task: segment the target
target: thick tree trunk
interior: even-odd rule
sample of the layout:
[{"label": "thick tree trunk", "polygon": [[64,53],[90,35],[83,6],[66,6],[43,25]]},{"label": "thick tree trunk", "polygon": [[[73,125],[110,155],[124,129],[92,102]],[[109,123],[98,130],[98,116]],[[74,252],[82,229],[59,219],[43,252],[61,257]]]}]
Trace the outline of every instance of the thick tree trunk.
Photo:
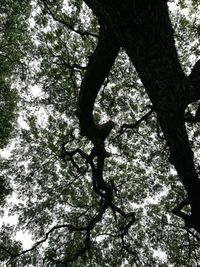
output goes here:
[{"label": "thick tree trunk", "polygon": [[121,45],[125,49],[136,69],[152,102],[162,128],[165,137],[170,150],[170,162],[174,165],[183,184],[188,194],[191,205],[192,214],[191,218],[193,227],[197,229],[200,224],[200,218],[197,214],[200,213],[200,182],[196,173],[193,161],[193,153],[191,150],[184,122],[184,111],[187,105],[190,101],[190,95],[196,96],[188,91],[188,83],[180,65],[175,46],[172,29],[168,13],[167,0],[127,0],[123,1],[119,0],[84,0],[87,5],[91,7],[95,14],[102,23],[113,32]]}]

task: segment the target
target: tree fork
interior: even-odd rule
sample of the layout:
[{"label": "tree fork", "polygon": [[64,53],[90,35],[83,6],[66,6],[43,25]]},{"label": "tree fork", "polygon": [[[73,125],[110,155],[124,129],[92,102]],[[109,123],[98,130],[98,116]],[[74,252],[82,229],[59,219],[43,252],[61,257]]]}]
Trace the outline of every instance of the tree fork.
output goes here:
[{"label": "tree fork", "polygon": [[[194,70],[187,79],[180,65],[174,41],[173,31],[168,12],[167,0],[159,1],[161,0],[128,0],[124,1],[118,0],[85,0],[85,2],[93,11],[99,20],[103,21],[110,26],[110,34],[114,33],[120,43],[126,51],[135,67],[142,82],[152,102],[170,151],[171,162],[175,167],[182,182],[188,194],[191,206],[193,225],[200,225],[200,218],[198,215],[200,212],[200,182],[194,166],[193,155],[189,142],[184,122],[184,113],[185,109],[192,99],[197,98],[197,90],[195,90],[195,80],[190,78],[194,77]],[[112,45],[109,52],[114,51]],[[198,69],[196,65],[195,74]],[[189,82],[192,81],[191,87]]]}]

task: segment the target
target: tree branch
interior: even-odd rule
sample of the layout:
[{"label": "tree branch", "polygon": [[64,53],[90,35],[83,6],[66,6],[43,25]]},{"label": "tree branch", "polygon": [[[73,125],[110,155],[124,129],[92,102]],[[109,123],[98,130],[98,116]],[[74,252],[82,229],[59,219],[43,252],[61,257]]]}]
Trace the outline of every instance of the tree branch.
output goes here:
[{"label": "tree branch", "polygon": [[186,225],[187,223],[188,225],[189,219],[190,221],[190,216],[184,212],[181,211],[184,207],[190,204],[189,199],[190,198],[187,198],[185,199],[172,210],[173,214],[177,215],[178,216],[184,220]]},{"label": "tree branch", "polygon": [[136,128],[139,124],[145,120],[147,120],[147,119],[154,111],[152,107],[151,110],[138,120],[134,123],[132,124],[123,124],[120,129],[119,132],[120,133],[116,136],[118,137],[123,134],[126,130],[127,129],[132,129]]},{"label": "tree branch", "polygon": [[185,117],[185,122],[195,123],[200,122],[200,105],[199,105],[196,111],[195,116],[194,116],[191,114],[188,115],[187,113]]},{"label": "tree branch", "polygon": [[181,210],[186,206],[191,204],[189,198],[187,198],[184,200],[173,209],[172,212],[176,215],[183,219],[185,223],[185,227],[188,229],[191,228],[195,229],[199,234],[200,232],[200,228],[198,224],[198,220],[197,222],[196,217],[193,216],[193,214],[189,215],[186,213],[182,211]]},{"label": "tree branch", "polygon": [[87,229],[88,228],[84,227],[79,228],[74,226],[70,224],[61,224],[63,225],[58,225],[53,227],[46,233],[44,238],[34,244],[30,249],[24,250],[19,253],[15,255],[12,255],[8,261],[7,260],[7,264],[12,260],[21,256],[27,253],[32,251],[38,247],[40,245],[46,241],[51,233],[58,229],[63,228],[67,228],[73,231],[82,231]]},{"label": "tree branch", "polygon": [[[69,142],[64,142],[62,145],[62,150],[60,156],[60,157],[67,165],[67,163],[69,160],[76,169],[78,173],[82,174],[82,175],[86,173],[88,168],[87,169],[87,164],[89,157],[84,151],[79,148],[76,149],[72,151],[67,151],[65,147],[65,145]],[[85,159],[86,168],[84,169],[78,165],[74,159],[74,157],[77,153],[78,154],[84,159]]]},{"label": "tree branch", "polygon": [[119,51],[120,46],[118,42],[113,34],[104,29],[104,25],[100,29],[100,34],[98,43],[96,48],[93,54],[90,58],[85,76],[82,82],[81,88],[78,101],[78,105],[76,114],[78,115],[81,130],[81,134],[86,136],[94,143],[98,143],[97,139],[101,139],[103,142],[113,127],[113,122],[110,121],[103,125],[97,126],[94,121],[93,114],[94,103],[98,93],[114,62],[117,55]]},{"label": "tree branch", "polygon": [[200,60],[198,60],[193,67],[193,68],[190,74],[186,79],[186,83],[188,87],[188,104],[198,100],[200,99]]},{"label": "tree branch", "polygon": [[87,36],[91,36],[97,38],[98,38],[98,35],[95,34],[87,31],[82,31],[78,29],[74,29],[74,27],[68,23],[67,22],[67,21],[61,18],[58,18],[55,14],[50,8],[47,3],[46,0],[40,0],[43,2],[44,6],[47,10],[53,19],[58,22],[65,26],[72,31],[78,34],[82,37]]}]

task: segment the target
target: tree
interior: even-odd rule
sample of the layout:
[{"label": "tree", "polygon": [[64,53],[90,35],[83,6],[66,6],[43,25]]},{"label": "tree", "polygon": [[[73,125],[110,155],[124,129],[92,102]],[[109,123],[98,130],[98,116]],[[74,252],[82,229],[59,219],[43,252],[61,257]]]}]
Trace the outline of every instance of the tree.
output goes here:
[{"label": "tree", "polygon": [[[187,79],[181,68],[175,46],[172,27],[169,20],[167,2],[135,1],[134,3],[127,1],[126,6],[123,2],[104,3],[85,1],[93,10],[99,19],[101,28],[105,28],[108,36],[106,38],[106,33],[99,33],[106,39],[101,42],[107,47],[98,49],[101,51],[94,56],[95,63],[88,64],[88,78],[86,75],[85,82],[81,89],[79,100],[80,115],[78,114],[81,128],[85,135],[97,146],[98,142],[104,142],[105,136],[101,137],[101,132],[95,135],[95,127],[92,116],[94,101],[102,83],[108,73],[118,52],[119,46],[123,46],[133,63],[141,79],[150,98],[156,113],[170,151],[170,163],[174,165],[181,180],[188,194],[189,199],[187,204],[191,204],[191,216],[187,217],[189,225],[199,231],[198,229],[200,222],[198,202],[200,189],[198,176],[195,170],[193,160],[193,156],[185,127],[184,114],[187,105],[199,99],[198,92],[199,87],[196,83],[199,72],[198,61],[193,70]],[[90,64],[93,71],[92,75],[89,71]],[[103,70],[107,68],[101,75],[99,69]],[[106,134],[106,138],[112,128],[111,127]],[[113,37],[110,35],[114,31]],[[90,121],[86,123],[89,117]],[[91,79],[95,76],[95,80]]]},{"label": "tree", "polygon": [[[199,191],[198,164],[196,159],[198,152],[198,129],[195,124],[199,122],[199,114],[198,102],[188,107],[192,103],[199,100],[199,61],[195,58],[196,63],[189,74],[187,69],[192,64],[187,55],[199,56],[197,37],[199,33],[198,21],[186,17],[181,12],[185,4],[184,0],[178,3],[178,13],[172,13],[170,22],[167,1],[149,0],[119,1],[92,0],[66,2],[41,0],[32,4],[32,24],[27,34],[33,36],[30,49],[27,54],[25,82],[25,95],[21,94],[21,102],[26,111],[27,128],[21,129],[10,159],[2,160],[4,168],[3,173],[11,183],[13,190],[18,196],[20,202],[10,208],[11,213],[16,212],[19,216],[18,229],[26,229],[33,234],[36,242],[30,249],[22,250],[11,242],[0,247],[6,256],[1,260],[9,266],[113,266],[178,266],[199,265]],[[189,5],[191,14],[198,12],[198,1],[190,1]],[[37,87],[40,91],[41,97],[31,95]],[[173,172],[168,160],[177,170],[178,178]],[[165,257],[156,257],[155,251],[161,251]],[[8,227],[8,240],[12,240],[10,232]],[[92,10],[97,19],[92,14],[86,6]],[[34,64],[29,64],[30,57]],[[19,85],[24,87],[20,80]]]}]

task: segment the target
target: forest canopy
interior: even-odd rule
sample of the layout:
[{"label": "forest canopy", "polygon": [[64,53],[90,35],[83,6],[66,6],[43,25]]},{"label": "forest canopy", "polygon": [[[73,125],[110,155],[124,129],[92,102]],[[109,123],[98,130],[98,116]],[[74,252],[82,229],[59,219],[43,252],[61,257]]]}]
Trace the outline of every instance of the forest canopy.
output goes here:
[{"label": "forest canopy", "polygon": [[[53,0],[24,0],[20,1],[6,0],[0,6],[0,164],[0,203],[1,207],[0,242],[0,266],[38,267],[121,266],[200,266],[200,182],[199,178],[200,134],[199,128],[200,116],[200,43],[200,4],[198,0],[123,0]],[[29,234],[32,241],[27,248],[19,238],[18,232]],[[17,218],[17,222],[12,225],[12,218]]]}]

